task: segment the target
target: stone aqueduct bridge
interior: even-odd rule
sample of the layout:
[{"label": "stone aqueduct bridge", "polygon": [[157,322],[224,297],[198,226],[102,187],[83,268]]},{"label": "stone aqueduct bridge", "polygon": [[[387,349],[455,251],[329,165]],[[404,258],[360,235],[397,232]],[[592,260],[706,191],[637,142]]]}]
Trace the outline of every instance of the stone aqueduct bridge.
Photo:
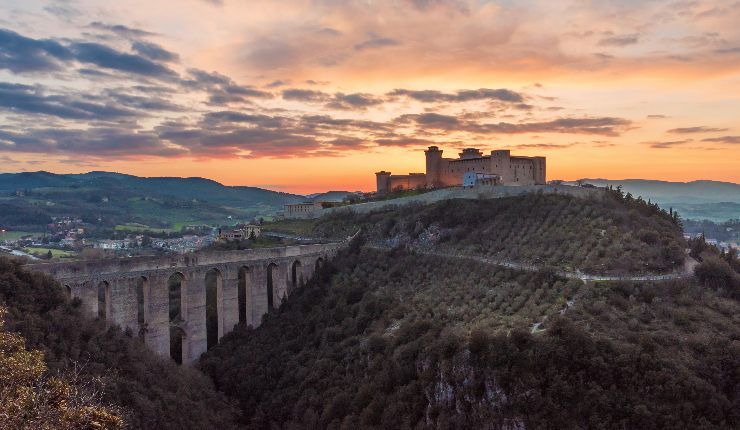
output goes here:
[{"label": "stone aqueduct bridge", "polygon": [[159,355],[172,357],[178,363],[191,363],[240,322],[255,326],[259,325],[263,315],[279,305],[281,300],[311,277],[318,268],[351,239],[342,242],[239,251],[205,252],[157,257],[139,257],[57,263],[28,264],[28,269],[48,273],[63,285],[69,298],[79,297],[84,305],[94,314],[112,323],[131,330]]}]

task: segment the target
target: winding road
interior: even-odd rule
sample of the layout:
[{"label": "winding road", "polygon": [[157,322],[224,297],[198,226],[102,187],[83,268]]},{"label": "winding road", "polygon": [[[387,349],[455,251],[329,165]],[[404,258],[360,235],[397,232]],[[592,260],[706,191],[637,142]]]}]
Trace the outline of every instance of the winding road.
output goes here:
[{"label": "winding road", "polygon": [[[556,271],[556,275],[569,279],[579,279],[583,281],[629,281],[638,282],[661,281],[691,278],[694,273],[694,269],[698,262],[687,255],[684,265],[680,271],[664,274],[650,274],[617,276],[613,275],[588,274],[577,271]],[[543,266],[531,265],[485,257],[435,251],[427,251],[416,249],[412,251],[420,254],[471,261],[512,269],[534,272],[539,271],[545,268]],[[369,248],[387,250],[392,248],[372,245],[365,245]]]},{"label": "winding road", "polygon": [[[652,274],[630,275],[616,276],[618,275],[588,274],[578,271],[556,271],[556,275],[569,279],[578,279],[584,281],[625,281],[640,282],[661,281],[691,278],[694,274],[694,270],[698,262],[687,254],[684,265],[681,270],[665,274]],[[545,266],[532,265],[487,257],[436,251],[429,251],[417,249],[412,249],[415,253],[447,258],[452,258],[477,262],[485,264],[517,270],[533,272],[539,271],[545,268]],[[307,241],[320,240],[317,238],[306,237],[274,232],[263,232],[267,235],[298,240]],[[365,247],[373,249],[384,250],[389,250],[393,247],[367,244]]]}]

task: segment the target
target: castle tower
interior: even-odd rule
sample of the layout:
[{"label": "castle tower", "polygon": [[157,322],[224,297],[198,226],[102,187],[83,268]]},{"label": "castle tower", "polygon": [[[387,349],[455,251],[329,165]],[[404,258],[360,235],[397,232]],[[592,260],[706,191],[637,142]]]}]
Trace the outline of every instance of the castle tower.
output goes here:
[{"label": "castle tower", "polygon": [[509,183],[513,181],[514,175],[511,166],[511,157],[510,150],[495,150],[491,152],[491,171],[496,174],[500,175],[503,183]]},{"label": "castle tower", "polygon": [[435,188],[441,186],[440,174],[440,170],[442,166],[442,155],[443,151],[436,146],[431,146],[425,151],[426,161],[426,184],[427,188]]},{"label": "castle tower", "polygon": [[376,178],[377,191],[380,195],[386,193],[390,191],[390,179],[391,173],[386,171],[375,172]]},{"label": "castle tower", "polygon": [[546,178],[546,158],[541,156],[536,156],[538,157],[533,157],[533,167],[534,183],[537,185],[544,185],[547,183]]}]

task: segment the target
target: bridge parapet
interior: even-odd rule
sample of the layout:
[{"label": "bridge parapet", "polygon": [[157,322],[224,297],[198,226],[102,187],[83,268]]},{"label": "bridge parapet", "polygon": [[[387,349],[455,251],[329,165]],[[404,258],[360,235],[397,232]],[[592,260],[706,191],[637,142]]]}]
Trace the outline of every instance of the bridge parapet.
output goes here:
[{"label": "bridge parapet", "polygon": [[191,363],[238,323],[257,326],[261,323],[262,316],[278,306],[283,298],[305,283],[323,263],[330,259],[355,236],[340,242],[237,251],[215,251],[153,257],[137,257],[50,263],[27,264],[28,269],[49,274],[63,285],[69,298],[80,298],[84,306],[93,314],[138,334],[147,345],[160,355],[169,356],[179,362]]}]

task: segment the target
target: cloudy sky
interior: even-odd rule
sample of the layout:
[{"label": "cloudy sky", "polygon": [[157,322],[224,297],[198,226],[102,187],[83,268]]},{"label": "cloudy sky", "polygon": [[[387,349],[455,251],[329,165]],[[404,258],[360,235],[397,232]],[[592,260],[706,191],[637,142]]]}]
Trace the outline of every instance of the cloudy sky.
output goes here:
[{"label": "cloudy sky", "polygon": [[729,0],[664,1],[660,0],[303,0],[257,1],[245,0],[0,0],[0,172],[46,170],[57,172],[115,171],[148,176],[203,176],[229,184],[247,184],[294,192],[311,192],[329,189],[373,189],[376,170],[404,173],[424,170],[423,148],[435,143],[452,157],[463,147],[510,148],[514,154],[548,156],[548,179],[592,177],[680,180],[710,179],[740,182],[740,2]]}]

